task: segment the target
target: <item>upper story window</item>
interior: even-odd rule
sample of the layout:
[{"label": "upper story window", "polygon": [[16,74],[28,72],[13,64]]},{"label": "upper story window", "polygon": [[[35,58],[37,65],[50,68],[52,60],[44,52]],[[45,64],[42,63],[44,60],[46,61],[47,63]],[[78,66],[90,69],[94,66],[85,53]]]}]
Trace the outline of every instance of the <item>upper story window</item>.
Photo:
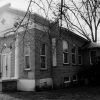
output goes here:
[{"label": "upper story window", "polygon": [[44,69],[46,68],[46,44],[42,44],[41,46],[40,55],[40,62],[41,60],[40,64],[41,62],[41,68]]},{"label": "upper story window", "polygon": [[63,41],[63,62],[64,64],[68,64],[68,42],[64,40]]},{"label": "upper story window", "polygon": [[28,68],[29,70],[31,66],[30,65],[30,46],[28,45],[26,45],[24,49],[24,53],[25,59],[24,57],[25,63],[25,67],[26,71]]},{"label": "upper story window", "polygon": [[80,64],[81,66],[82,62],[82,55],[81,48],[78,48],[78,64]]},{"label": "upper story window", "polygon": [[90,64],[92,64],[96,63],[96,51],[94,50],[92,51],[90,51]]},{"label": "upper story window", "polygon": [[76,50],[75,46],[74,46],[71,51],[72,53],[72,64],[76,64]]}]

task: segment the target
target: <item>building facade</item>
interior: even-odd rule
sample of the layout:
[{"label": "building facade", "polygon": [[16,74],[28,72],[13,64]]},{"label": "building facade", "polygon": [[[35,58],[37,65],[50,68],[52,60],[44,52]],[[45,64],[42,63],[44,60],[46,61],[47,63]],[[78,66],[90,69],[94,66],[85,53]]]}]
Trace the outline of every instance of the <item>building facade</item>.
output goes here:
[{"label": "building facade", "polygon": [[[83,64],[84,65],[87,64],[84,59],[91,60],[86,56],[89,54],[88,51],[81,49],[85,46],[84,45],[88,43],[88,41],[80,36],[62,27],[60,33],[59,30],[58,24],[52,23],[46,19],[36,14],[32,14],[30,18],[30,20],[28,14],[19,28],[18,26],[21,20],[25,14],[25,12],[20,11],[10,8],[9,5],[5,5],[7,6],[2,7],[0,11],[0,17],[1,15],[0,24],[1,29],[0,30],[1,34],[0,41],[0,62],[1,84],[0,82],[1,91],[10,89],[13,90],[15,89],[23,91],[33,91],[36,89],[41,88],[45,88],[49,87],[50,88],[63,86],[68,85],[72,82],[74,82],[78,81],[78,73]],[[27,24],[28,30],[26,27]]]}]

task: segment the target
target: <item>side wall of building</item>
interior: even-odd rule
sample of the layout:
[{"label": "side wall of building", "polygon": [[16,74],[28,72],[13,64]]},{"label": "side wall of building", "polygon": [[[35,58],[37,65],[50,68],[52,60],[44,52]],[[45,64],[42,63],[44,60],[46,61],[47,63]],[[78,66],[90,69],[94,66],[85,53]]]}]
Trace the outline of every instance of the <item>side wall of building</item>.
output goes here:
[{"label": "side wall of building", "polygon": [[[60,31],[55,30],[57,31],[52,31],[53,37],[54,38],[56,38],[56,49],[57,65],[55,66],[53,66],[53,79],[54,87],[59,86],[64,86],[64,82],[65,83],[68,81],[66,80],[69,76],[69,80],[68,83],[73,82],[73,77],[76,76],[77,76],[78,79],[77,73],[78,75],[79,69],[80,69],[82,64],[84,63],[82,58],[82,62],[81,66],[78,62],[79,58],[78,57],[78,49],[81,48],[82,48],[83,44],[84,46],[85,40],[78,37],[73,34],[75,33],[71,33],[68,31],[62,31],[62,35],[60,35],[60,39],[58,35],[57,37],[57,33],[58,33],[59,36],[59,34],[58,32]],[[63,63],[63,45],[62,41],[64,40],[67,41],[68,45],[68,63],[66,64]],[[74,65],[72,62],[72,48],[75,47],[76,51],[75,51],[76,53],[75,55],[76,59],[75,57],[76,62]],[[55,33],[56,35],[54,35]],[[82,54],[81,55],[82,57]]]}]

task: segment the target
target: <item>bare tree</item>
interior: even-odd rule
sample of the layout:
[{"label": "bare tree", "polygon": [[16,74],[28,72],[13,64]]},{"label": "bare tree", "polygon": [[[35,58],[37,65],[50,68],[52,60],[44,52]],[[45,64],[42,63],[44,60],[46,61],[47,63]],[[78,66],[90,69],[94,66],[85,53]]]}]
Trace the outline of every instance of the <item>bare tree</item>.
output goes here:
[{"label": "bare tree", "polygon": [[63,8],[62,13],[63,17],[64,15],[63,19],[66,21],[66,25],[68,29],[81,34],[87,38],[89,40],[95,42],[97,42],[97,37],[100,21],[100,1],[98,0],[70,0],[66,2],[65,3],[64,0],[62,0],[63,2],[63,4],[61,5],[59,5]]}]

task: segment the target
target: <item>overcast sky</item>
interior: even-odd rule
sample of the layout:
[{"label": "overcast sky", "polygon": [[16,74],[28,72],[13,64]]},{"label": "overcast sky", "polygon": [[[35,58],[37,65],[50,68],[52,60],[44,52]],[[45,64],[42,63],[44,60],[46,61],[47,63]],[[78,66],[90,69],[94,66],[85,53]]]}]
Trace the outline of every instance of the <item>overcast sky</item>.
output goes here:
[{"label": "overcast sky", "polygon": [[11,6],[18,9],[25,10],[27,9],[28,4],[28,0],[0,0],[0,6],[2,6],[8,3],[11,3]]},{"label": "overcast sky", "polygon": [[[4,5],[8,3],[11,3],[11,6],[12,8],[19,9],[19,10],[23,10],[26,11],[28,6],[29,0],[0,0],[0,7],[2,7]],[[32,12],[36,12],[36,13],[39,13],[41,15],[41,14],[39,10],[40,8],[38,9],[38,7],[36,5],[32,6],[32,8],[33,9]],[[56,3],[62,0],[53,0]],[[100,35],[98,35],[98,39],[100,43]],[[46,1],[44,0],[43,2]],[[38,0],[35,1],[38,1]],[[65,0],[66,1],[66,0]],[[46,4],[45,5],[46,5]],[[34,8],[33,8],[34,7]],[[51,14],[50,14],[51,15]]]}]

